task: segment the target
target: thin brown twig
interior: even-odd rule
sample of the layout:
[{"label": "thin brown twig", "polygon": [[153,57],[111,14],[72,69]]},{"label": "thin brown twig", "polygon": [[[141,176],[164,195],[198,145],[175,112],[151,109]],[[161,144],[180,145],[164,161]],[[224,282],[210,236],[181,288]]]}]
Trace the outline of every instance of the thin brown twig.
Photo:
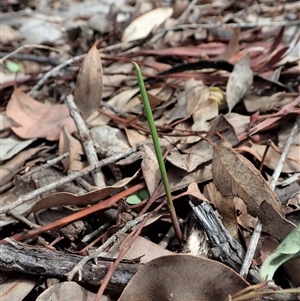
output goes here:
[{"label": "thin brown twig", "polygon": [[[69,109],[71,117],[72,117],[76,125],[82,145],[86,155],[88,163],[91,165],[95,165],[98,161],[97,153],[94,147],[94,143],[91,136],[87,126],[80,113],[75,103],[72,95],[68,95],[66,99],[66,103]],[[103,188],[107,185],[105,183],[104,176],[100,168],[92,171],[91,173],[94,181],[94,185],[99,188]]]}]

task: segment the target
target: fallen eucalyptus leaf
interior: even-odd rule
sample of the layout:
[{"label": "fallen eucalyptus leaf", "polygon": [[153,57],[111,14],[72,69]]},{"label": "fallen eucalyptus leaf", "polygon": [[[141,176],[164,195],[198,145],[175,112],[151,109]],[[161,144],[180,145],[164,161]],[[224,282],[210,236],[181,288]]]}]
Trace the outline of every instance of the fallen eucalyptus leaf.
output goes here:
[{"label": "fallen eucalyptus leaf", "polygon": [[253,82],[253,73],[250,66],[250,59],[249,55],[246,55],[240,59],[235,65],[233,71],[230,75],[226,88],[226,96],[229,112],[231,112],[233,108],[245,95],[248,90],[251,86]]},{"label": "fallen eucalyptus leaf", "polygon": [[83,61],[77,77],[76,86],[74,93],[74,101],[78,107],[85,120],[95,111],[99,108],[101,102],[103,89],[103,72],[101,59],[97,49],[96,44],[94,44],[85,57]]},{"label": "fallen eucalyptus leaf", "polygon": [[277,196],[271,189],[266,181],[252,163],[243,156],[234,151],[228,142],[224,142],[219,146],[214,146],[214,151],[212,163],[212,173],[214,182],[217,188],[224,197],[229,196],[236,196],[242,199],[247,206],[248,212],[254,217],[258,217],[264,226],[263,230],[270,234],[274,239],[281,241],[293,229],[294,225],[286,220],[283,213],[282,205]]},{"label": "fallen eucalyptus leaf", "polygon": [[230,294],[234,294],[249,285],[243,278],[230,268],[221,263],[203,257],[197,256],[177,254],[157,258],[147,263],[139,269],[137,273],[133,276],[127,285],[118,301],[134,301],[138,300],[157,301],[159,300],[164,301],[170,300],[175,301],[184,301],[199,300],[203,301],[224,300]]}]

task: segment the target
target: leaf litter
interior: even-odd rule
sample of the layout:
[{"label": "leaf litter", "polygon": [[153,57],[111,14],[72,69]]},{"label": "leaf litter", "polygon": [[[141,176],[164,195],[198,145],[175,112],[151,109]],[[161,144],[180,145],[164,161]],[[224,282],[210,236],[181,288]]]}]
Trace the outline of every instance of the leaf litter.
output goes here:
[{"label": "leaf litter", "polygon": [[[30,299],[43,300],[54,293],[58,300],[72,299],[71,292],[76,290],[88,300],[134,300],[141,296],[153,301],[157,298],[179,300],[240,300],[238,295],[249,299],[248,292],[258,297],[260,290],[267,295],[269,286],[256,276],[264,261],[274,263],[268,257],[282,240],[290,251],[295,244],[286,240],[300,222],[299,210],[293,198],[299,185],[299,134],[294,137],[284,161],[279,164],[299,111],[299,39],[297,17],[299,10],[293,2],[283,5],[261,1],[259,11],[250,3],[247,11],[239,1],[227,5],[216,1],[174,1],[174,5],[161,1],[134,1],[129,4],[120,0],[109,3],[96,1],[61,3],[38,3],[30,14],[24,3],[5,4],[2,8],[4,34],[1,38],[2,89],[1,110],[6,119],[1,134],[1,180],[0,213],[2,258],[1,269],[39,275],[38,268],[45,269],[44,279],[57,275],[62,281],[49,289],[45,289],[34,280],[36,289],[44,292],[38,296],[32,286],[27,291],[17,290],[25,282],[22,278],[10,279],[16,286],[15,295],[7,288],[3,294],[9,299],[20,300],[27,294]],[[46,255],[45,248],[54,249],[63,257],[68,253],[79,253],[71,258],[87,261],[97,254],[99,266],[114,257],[116,274],[121,267],[126,274],[135,266],[135,272],[125,279],[111,276],[112,270],[102,270],[101,275],[103,284],[97,295],[73,282],[67,288],[66,275],[72,272],[54,264],[52,272],[46,269],[47,264],[32,269],[16,256],[14,267],[5,259],[7,244],[15,248],[23,248],[31,260],[35,262],[34,248]],[[165,212],[165,198],[134,71],[133,60],[141,66],[159,135],[176,210],[188,242],[194,244],[193,250],[201,250],[197,256],[178,254],[189,249],[185,243],[180,245],[174,236],[171,219]],[[197,208],[202,202],[210,203],[225,232],[210,232],[202,229],[207,220],[197,220],[188,204],[190,200]],[[239,274],[242,260],[237,257],[247,251],[258,219],[262,224],[262,231],[248,276],[244,280]],[[295,292],[299,286],[299,257],[295,257],[282,265]],[[94,272],[87,263],[73,269],[75,282],[82,276],[82,283],[88,284]],[[280,164],[282,169],[276,181],[277,189],[286,192],[285,201],[269,188],[269,181]],[[225,235],[228,244],[223,244],[217,254],[210,238],[219,239],[218,235]],[[64,101],[73,95],[77,117],[73,120]],[[120,200],[137,195],[138,201],[126,203]],[[233,249],[228,253],[229,244],[242,246],[243,252]],[[276,285],[283,286],[283,277],[274,275]],[[286,300],[297,298],[286,291]],[[104,186],[97,184],[100,171]],[[101,170],[94,166],[104,158]],[[148,192],[142,195],[138,192],[146,187]],[[103,20],[95,25],[96,15]],[[31,237],[28,243],[17,242]],[[206,259],[207,254],[213,254],[214,258]],[[26,47],[27,42],[38,44]]]}]

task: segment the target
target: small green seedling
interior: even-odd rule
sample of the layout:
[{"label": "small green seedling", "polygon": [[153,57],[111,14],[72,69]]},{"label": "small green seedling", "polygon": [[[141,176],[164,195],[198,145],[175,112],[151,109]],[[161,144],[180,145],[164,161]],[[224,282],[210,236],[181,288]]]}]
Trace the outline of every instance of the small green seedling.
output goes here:
[{"label": "small green seedling", "polygon": [[138,195],[134,194],[129,196],[126,199],[126,203],[130,205],[136,205],[140,203],[141,203],[142,200]]},{"label": "small green seedling", "polygon": [[164,162],[161,148],[159,142],[157,131],[154,120],[152,112],[145,87],[141,71],[138,64],[134,62],[134,66],[136,70],[138,81],[140,91],[145,111],[153,142],[160,171],[166,194],[168,207],[172,221],[175,232],[179,241],[183,241],[182,233],[181,232],[174,207],[172,198],[168,179]]},{"label": "small green seedling", "polygon": [[143,189],[136,194],[131,195],[126,198],[126,203],[130,205],[136,205],[149,198],[149,193],[147,189],[145,189],[147,188]]}]

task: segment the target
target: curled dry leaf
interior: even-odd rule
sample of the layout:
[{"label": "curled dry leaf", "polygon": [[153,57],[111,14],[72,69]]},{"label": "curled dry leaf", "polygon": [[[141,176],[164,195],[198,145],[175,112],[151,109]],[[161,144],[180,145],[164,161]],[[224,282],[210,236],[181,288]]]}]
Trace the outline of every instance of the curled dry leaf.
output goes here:
[{"label": "curled dry leaf", "polygon": [[251,86],[253,82],[253,73],[250,67],[250,59],[249,55],[244,55],[235,65],[233,71],[230,75],[227,85],[226,90],[226,95],[229,112],[231,112],[233,108],[240,100],[246,93]]},{"label": "curled dry leaf", "polygon": [[[196,300],[206,301],[219,300],[225,300],[230,295],[232,295],[245,288],[249,285],[244,279],[231,269],[221,263],[198,256],[186,255],[171,255],[157,258],[149,262],[140,268],[136,274],[132,277],[118,301],[123,301],[146,300],[150,301],[163,300],[185,301]],[[203,276],[205,270],[205,278]]]},{"label": "curled dry leaf", "polygon": [[7,105],[6,114],[7,116],[20,124],[20,127],[11,127],[15,134],[24,139],[33,138],[45,138],[49,140],[58,140],[62,126],[66,125],[66,129],[71,133],[75,131],[76,129],[74,122],[69,115],[69,110],[65,104],[61,104],[41,103],[35,100],[17,88],[15,88]]},{"label": "curled dry leaf", "polygon": [[139,17],[134,20],[129,25],[124,31],[122,37],[122,42],[128,42],[144,38],[154,29],[159,26],[172,16],[173,12],[173,8],[169,7],[160,7],[146,13]]},{"label": "curled dry leaf", "polygon": [[64,172],[68,171],[69,170],[80,170],[84,168],[83,163],[78,161],[79,156],[84,154],[83,150],[82,145],[79,140],[78,140],[74,137],[63,127],[62,131],[61,132],[59,143],[59,155],[61,155],[67,152],[69,152],[69,156],[61,161],[64,167]]},{"label": "curled dry leaf", "polygon": [[84,119],[87,119],[93,112],[99,108],[101,101],[102,97],[103,85],[103,72],[101,59],[99,54],[95,43],[85,57],[83,61],[77,77],[76,87],[74,93],[74,101],[79,109]]}]

